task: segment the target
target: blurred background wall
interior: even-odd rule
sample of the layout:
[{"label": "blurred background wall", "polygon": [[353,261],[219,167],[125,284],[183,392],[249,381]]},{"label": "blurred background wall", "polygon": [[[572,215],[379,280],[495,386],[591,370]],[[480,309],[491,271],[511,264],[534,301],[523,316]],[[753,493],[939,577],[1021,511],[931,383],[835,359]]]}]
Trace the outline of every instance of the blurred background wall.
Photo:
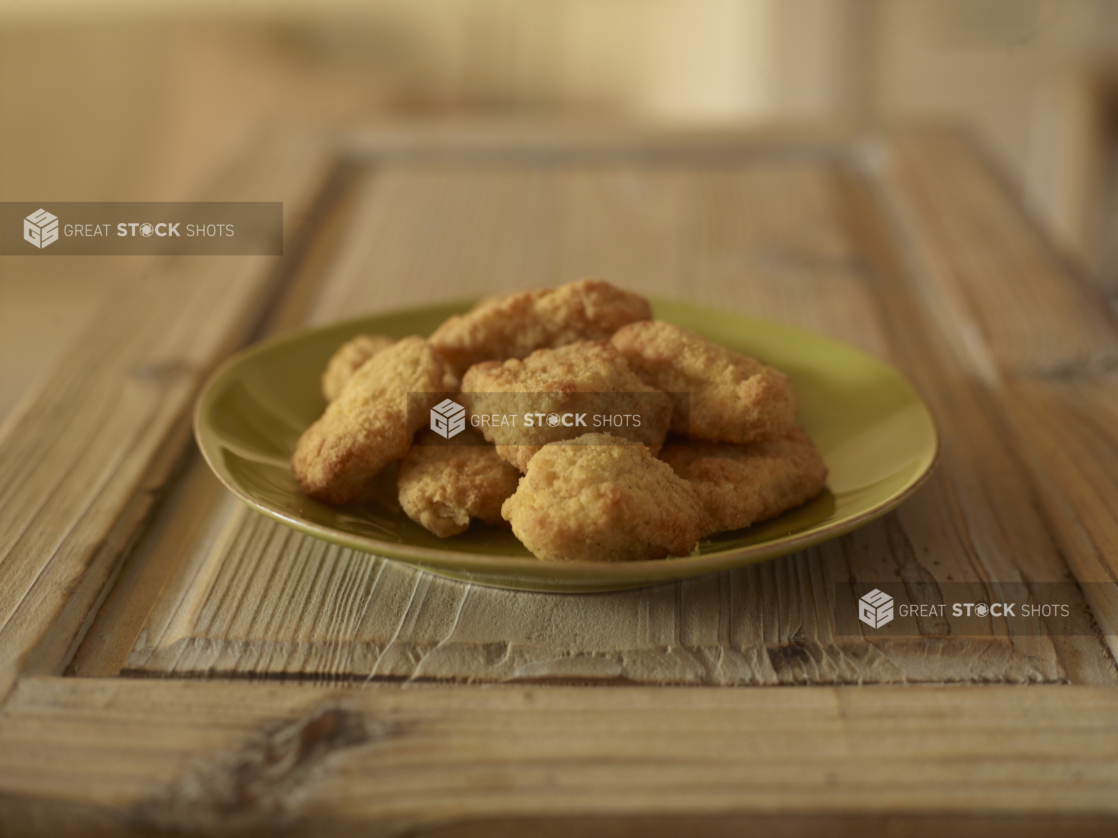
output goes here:
[{"label": "blurred background wall", "polygon": [[[262,126],[279,120],[331,127],[359,121],[572,118],[682,126],[838,123],[868,130],[905,120],[951,120],[970,127],[1010,183],[1074,263],[1114,299],[1118,292],[1118,0],[317,0],[84,0],[0,0],[0,200],[185,200],[196,196],[208,173]],[[3,257],[0,267],[0,418],[85,325],[115,280],[145,268],[141,259]]]}]

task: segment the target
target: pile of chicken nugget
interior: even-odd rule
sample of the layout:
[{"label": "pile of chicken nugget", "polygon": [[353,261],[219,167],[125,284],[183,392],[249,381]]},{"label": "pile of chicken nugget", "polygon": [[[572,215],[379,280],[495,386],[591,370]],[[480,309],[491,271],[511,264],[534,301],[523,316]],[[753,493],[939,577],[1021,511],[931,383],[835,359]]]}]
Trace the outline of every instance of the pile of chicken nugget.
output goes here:
[{"label": "pile of chicken nugget", "polygon": [[[554,561],[637,561],[692,554],[702,538],[771,518],[814,497],[823,489],[827,472],[817,448],[796,423],[796,399],[791,380],[781,372],[671,323],[653,320],[648,300],[600,280],[585,279],[553,289],[529,290],[484,300],[467,313],[449,318],[429,338],[360,336],[338,348],[322,377],[326,412],[300,437],[291,465],[305,495],[336,506],[360,502],[374,479],[395,464],[399,505],[411,519],[443,539],[461,534],[475,522],[509,528],[538,559]],[[590,430],[582,426],[481,424],[473,419],[512,407],[521,412],[561,413],[565,406],[610,411],[626,399],[640,400],[642,420],[638,426]],[[451,393],[472,420],[453,445],[427,428],[429,411]]]}]

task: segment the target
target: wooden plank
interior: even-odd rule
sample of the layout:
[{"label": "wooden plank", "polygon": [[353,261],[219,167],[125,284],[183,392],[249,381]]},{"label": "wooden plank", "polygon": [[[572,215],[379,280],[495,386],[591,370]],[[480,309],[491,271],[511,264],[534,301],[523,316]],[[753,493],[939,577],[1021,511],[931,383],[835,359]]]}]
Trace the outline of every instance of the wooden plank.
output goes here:
[{"label": "wooden plank", "polygon": [[882,146],[877,173],[909,246],[916,283],[936,320],[971,369],[991,379],[1008,374],[1031,376],[1113,370],[1118,357],[1118,338],[1113,315],[1102,296],[1061,260],[1040,229],[1030,221],[1013,195],[994,175],[964,135],[952,130],[930,128],[890,134]]},{"label": "wooden plank", "polygon": [[[990,391],[987,383],[958,363],[959,349],[922,310],[921,298],[911,293],[913,278],[902,262],[893,229],[867,181],[849,175],[841,183],[850,200],[848,220],[852,234],[860,240],[879,293],[902,369],[906,371],[931,407],[941,434],[941,462],[924,494],[935,494],[942,511],[939,518],[951,521],[952,539],[940,545],[950,554],[970,555],[971,569],[941,574],[940,569],[903,562],[909,585],[920,584],[922,580],[972,581],[983,578],[1002,583],[1025,583],[1041,602],[1044,586],[1066,582],[1070,572],[1053,529],[1035,514],[1037,500],[1019,451],[1007,441],[1000,420],[999,395]],[[1072,596],[1081,630],[1095,635],[1092,643],[1064,635],[1051,637],[1062,660],[1086,662],[1082,677],[1089,683],[1113,683],[1114,663],[1112,655],[1100,654],[1109,640],[1097,630],[1088,602],[1093,593],[1080,582],[1080,591]],[[895,514],[904,519],[912,513],[908,504]],[[1092,651],[1086,660],[1081,654],[1086,648]],[[909,555],[916,558],[922,551],[914,549]],[[930,520],[909,529],[926,527]]]},{"label": "wooden plank", "polygon": [[[166,534],[145,551],[161,558],[142,566],[141,582],[122,585],[120,611],[110,601],[74,665],[74,674],[244,675],[358,681],[388,679],[723,684],[832,682],[1114,680],[1096,642],[1072,638],[1067,662],[1060,660],[1044,637],[876,639],[855,634],[838,637],[831,586],[839,575],[863,573],[896,536],[886,528],[847,539],[830,549],[763,566],[640,591],[589,597],[554,596],[497,591],[435,578],[399,565],[304,538],[235,506],[216,535],[206,522],[194,542],[183,542],[182,514],[152,529]],[[844,607],[853,616],[856,595]]]},{"label": "wooden plank", "polygon": [[97,812],[107,825],[125,831],[295,830],[304,835],[328,825],[396,834],[437,827],[452,835],[468,826],[512,820],[652,816],[783,816],[947,816],[967,812],[981,815],[1088,816],[1079,826],[1113,825],[1118,809],[1118,717],[1112,688],[815,688],[752,690],[683,689],[475,688],[439,689],[384,687],[355,691],[212,682],[153,683],[114,679],[25,678],[13,695],[0,722],[0,817]]},{"label": "wooden plank", "polygon": [[[281,274],[282,256],[166,259],[160,272],[123,283],[89,333],[61,363],[55,376],[0,427],[0,573],[6,581],[0,593],[0,696],[5,695],[27,655],[38,646],[53,667],[74,644],[139,524],[149,513],[189,434],[188,410],[196,390],[212,365],[247,336]],[[331,161],[323,146],[304,137],[276,135],[222,175],[209,197],[214,200],[276,199],[285,201],[287,231],[300,228],[306,212],[324,185]]]},{"label": "wooden plank", "polygon": [[[642,591],[581,597],[515,594],[431,578],[398,565],[320,543],[231,505],[203,465],[190,465],[188,490],[157,523],[74,663],[75,674],[237,675],[360,681],[372,678],[469,681],[565,681],[712,684],[959,682],[1116,682],[1114,662],[1089,629],[1077,637],[1029,637],[1006,623],[990,638],[953,637],[950,625],[911,625],[914,638],[878,638],[850,630],[857,596],[897,574],[909,586],[983,580],[1040,583],[1064,580],[1067,571],[1052,537],[1036,518],[1023,471],[950,348],[909,294],[895,241],[859,178],[839,173],[831,159],[711,160],[698,153],[690,163],[639,160],[457,159],[382,160],[357,197],[336,257],[308,317],[313,322],[455,297],[601,274],[642,291],[754,312],[822,331],[900,364],[929,399],[948,445],[937,477],[897,513],[835,542],[761,566]],[[1070,603],[1081,621],[1091,621],[1080,597]]]},{"label": "wooden plank", "polygon": [[1069,563],[1087,597],[1095,617],[1114,654],[1118,657],[1118,374],[1080,379],[1072,375],[1068,380],[1020,378],[1006,383],[1001,392],[1006,420],[1041,497],[1046,518],[1058,536]]},{"label": "wooden plank", "polygon": [[903,234],[912,247],[911,275],[939,328],[947,335],[963,367],[990,389],[989,407],[1026,467],[1043,514],[1114,653],[1118,655],[1118,424],[1118,325],[1103,296],[1058,260],[1054,251],[968,145],[958,135],[940,130],[893,135],[882,159],[882,182]]}]

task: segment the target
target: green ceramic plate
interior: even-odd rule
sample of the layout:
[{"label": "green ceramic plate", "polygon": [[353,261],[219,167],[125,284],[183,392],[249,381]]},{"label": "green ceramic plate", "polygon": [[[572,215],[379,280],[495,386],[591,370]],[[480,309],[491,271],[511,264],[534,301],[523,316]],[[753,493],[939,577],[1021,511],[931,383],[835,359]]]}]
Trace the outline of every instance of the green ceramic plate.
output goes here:
[{"label": "green ceramic plate", "polygon": [[851,347],[790,326],[675,302],[654,302],[655,316],[699,332],[732,349],[760,359],[788,373],[797,387],[801,422],[821,450],[829,470],[828,490],[812,501],[773,520],[704,540],[693,556],[632,563],[555,563],[538,561],[508,532],[477,525],[456,538],[441,540],[390,507],[395,494],[390,476],[385,478],[383,506],[335,508],[304,497],[290,473],[289,460],[301,432],[321,414],[325,405],[319,391],[320,374],[335,348],[361,332],[394,336],[427,335],[449,315],[468,309],[468,302],[412,309],[289,334],[259,344],[231,358],[209,381],[196,403],[195,436],[206,459],[223,484],[254,509],[300,531],[343,546],[402,561],[437,574],[486,585],[525,590],[567,592],[627,589],[690,577],[771,559],[834,538],[886,513],[914,491],[930,472],[937,455],[937,434],[929,411],[905,379],[893,368]]}]

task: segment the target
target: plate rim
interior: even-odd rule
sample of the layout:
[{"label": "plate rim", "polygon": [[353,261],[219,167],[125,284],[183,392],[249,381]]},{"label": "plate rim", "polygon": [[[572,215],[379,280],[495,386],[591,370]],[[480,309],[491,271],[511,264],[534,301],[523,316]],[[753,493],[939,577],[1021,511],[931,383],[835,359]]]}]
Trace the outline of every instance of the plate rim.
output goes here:
[{"label": "plate rim", "polygon": [[[659,305],[690,309],[697,314],[732,315],[833,344],[887,370],[908,389],[926,421],[931,435],[931,453],[917,460],[917,471],[891,496],[857,515],[820,529],[717,552],[662,559],[625,562],[544,562],[532,556],[475,553],[389,542],[318,524],[269,506],[243,489],[218,460],[220,445],[215,439],[212,451],[206,437],[215,432],[203,426],[203,413],[216,397],[218,384],[236,367],[271,348],[318,333],[375,319],[422,315],[434,309],[465,310],[482,298],[473,297],[371,313],[322,325],[296,328],[265,338],[230,355],[207,378],[196,396],[192,413],[193,436],[206,464],[227,490],[252,509],[292,529],[333,544],[404,563],[443,576],[504,589],[564,592],[623,590],[656,585],[774,559],[842,536],[895,509],[928,481],[938,464],[942,449],[940,433],[930,408],[906,376],[895,366],[852,345],[795,325],[736,311],[714,310],[688,301],[665,297],[649,296],[654,309]],[[518,585],[473,578],[474,574],[493,575],[492,569],[469,569],[471,562],[500,560],[501,576],[513,577],[517,570],[535,570]],[[656,572],[662,578],[642,579],[642,573]],[[604,577],[628,576],[633,579],[592,578],[596,571]],[[548,575],[539,576],[541,567],[548,567]]]}]

